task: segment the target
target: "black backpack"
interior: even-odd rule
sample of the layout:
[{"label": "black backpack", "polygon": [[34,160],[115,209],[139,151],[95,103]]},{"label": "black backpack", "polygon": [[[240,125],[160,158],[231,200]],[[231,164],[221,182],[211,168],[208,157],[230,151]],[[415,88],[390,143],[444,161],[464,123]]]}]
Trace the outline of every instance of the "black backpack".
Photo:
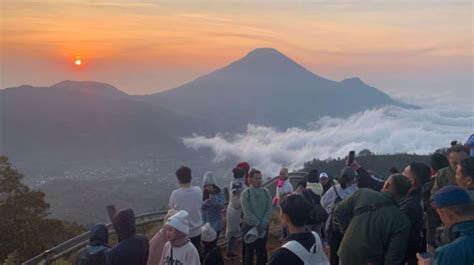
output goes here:
[{"label": "black backpack", "polygon": [[309,214],[309,215],[307,223],[309,225],[313,225],[325,222],[329,216],[325,209],[321,206],[320,201],[320,197],[319,200],[315,200],[314,196],[317,196],[309,189],[304,189],[302,193],[303,197],[311,204],[312,208]]},{"label": "black backpack", "polygon": [[331,217],[329,220],[329,224],[325,232],[325,234],[329,242],[333,237],[333,235],[339,234],[341,233],[339,225],[334,215],[335,210],[343,200],[343,199],[339,194],[335,186],[333,186],[333,188],[335,192],[337,197],[336,197],[333,208],[332,207]]}]

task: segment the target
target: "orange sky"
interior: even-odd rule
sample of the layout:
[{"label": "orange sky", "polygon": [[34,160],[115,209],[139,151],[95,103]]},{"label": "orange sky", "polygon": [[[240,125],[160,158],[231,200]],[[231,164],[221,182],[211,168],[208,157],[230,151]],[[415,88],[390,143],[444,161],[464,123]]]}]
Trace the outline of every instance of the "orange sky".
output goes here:
[{"label": "orange sky", "polygon": [[[393,91],[400,87],[433,84],[448,84],[457,79],[461,88],[472,89],[473,51],[472,1],[466,1],[363,1],[241,1],[167,1],[145,0],[1,0],[1,6],[1,88],[23,84],[50,85],[65,79],[102,81],[110,83],[131,94],[151,93],[181,84],[239,58],[256,47],[274,47],[319,75],[337,80],[357,75],[370,84]],[[81,56],[83,63],[80,68],[73,65],[76,56]]]}]

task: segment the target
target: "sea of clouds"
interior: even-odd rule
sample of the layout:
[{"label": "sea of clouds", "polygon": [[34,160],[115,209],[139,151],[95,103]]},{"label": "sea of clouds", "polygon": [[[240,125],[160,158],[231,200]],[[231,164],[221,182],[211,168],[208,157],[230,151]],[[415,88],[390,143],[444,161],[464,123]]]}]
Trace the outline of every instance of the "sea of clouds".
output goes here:
[{"label": "sea of clouds", "polygon": [[323,159],[343,157],[351,150],[359,151],[366,148],[376,153],[407,153],[428,154],[439,148],[448,146],[451,140],[466,141],[470,134],[474,133],[474,106],[470,103],[465,105],[450,104],[445,106],[439,104],[424,106],[420,109],[407,109],[391,106],[357,113],[345,119],[329,117],[325,117],[310,124],[305,128],[292,128],[282,131],[269,127],[249,124],[245,133],[232,135],[224,134],[218,134],[212,137],[205,137],[197,135],[182,139],[185,145],[196,150],[204,148],[211,149],[217,162],[229,159],[249,161],[253,166],[262,170],[266,173],[275,173],[282,166],[287,166],[292,170],[301,168],[305,162],[315,158]]}]

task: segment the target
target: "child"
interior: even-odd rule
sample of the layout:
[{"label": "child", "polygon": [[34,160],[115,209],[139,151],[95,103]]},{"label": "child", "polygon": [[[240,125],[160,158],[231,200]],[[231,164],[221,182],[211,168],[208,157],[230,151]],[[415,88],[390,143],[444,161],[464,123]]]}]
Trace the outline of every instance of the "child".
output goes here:
[{"label": "child", "polygon": [[202,265],[225,265],[219,248],[217,245],[217,239],[218,241],[217,233],[213,229],[209,223],[206,223],[202,228],[201,238],[204,246],[203,259]]},{"label": "child", "polygon": [[188,235],[189,231],[188,212],[181,210],[167,220],[164,229],[166,238],[168,241],[165,245],[163,251],[160,265],[176,265],[180,264],[184,265],[200,265],[199,254],[197,250],[191,242]]},{"label": "child", "polygon": [[235,239],[239,236],[241,232],[240,227],[242,211],[240,201],[240,196],[242,191],[247,188],[244,177],[245,173],[243,169],[239,167],[233,169],[234,180],[230,183],[230,200],[227,209],[227,220],[226,229],[227,247],[227,251],[225,259],[228,260],[238,257],[233,251],[234,243]]},{"label": "child", "polygon": [[203,202],[202,213],[203,223],[209,223],[217,234],[217,239],[222,229],[222,216],[221,211],[224,205],[224,197],[223,193],[220,188],[216,185],[216,181],[214,175],[210,172],[206,172],[204,176],[203,183]]},{"label": "child", "polygon": [[[163,249],[167,241],[164,226],[153,236],[149,243],[149,255],[147,263],[147,265],[157,265],[161,260]],[[170,217],[177,213],[177,211],[173,209],[169,209],[167,213],[163,220],[164,225]]]}]

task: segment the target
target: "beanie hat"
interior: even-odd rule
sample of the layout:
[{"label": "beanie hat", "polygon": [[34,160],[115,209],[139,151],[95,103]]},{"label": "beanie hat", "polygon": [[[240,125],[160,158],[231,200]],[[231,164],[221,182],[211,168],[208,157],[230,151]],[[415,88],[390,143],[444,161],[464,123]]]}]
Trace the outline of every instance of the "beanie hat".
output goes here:
[{"label": "beanie hat", "polygon": [[189,227],[188,212],[184,211],[185,210],[180,210],[166,221],[165,225],[168,225],[183,233],[187,235],[189,234]]},{"label": "beanie hat", "polygon": [[245,162],[239,162],[241,163],[237,164],[237,167],[242,168],[244,171],[245,176],[247,177],[250,169],[250,167],[249,163]]},{"label": "beanie hat", "polygon": [[459,205],[464,204],[471,203],[473,202],[467,190],[461,187],[453,185],[449,185],[442,188],[434,194],[433,201],[435,208],[443,208],[451,206]]},{"label": "beanie hat", "polygon": [[210,185],[216,185],[216,181],[214,176],[212,172],[209,171],[205,173],[203,179],[203,186]]},{"label": "beanie hat", "polygon": [[329,177],[327,173],[323,172],[322,172],[319,177],[321,178],[319,179],[324,178],[329,179]]},{"label": "beanie hat", "polygon": [[234,168],[232,171],[235,179],[236,178],[243,178],[245,173],[243,169],[239,167]]},{"label": "beanie hat", "polygon": [[216,240],[217,238],[217,234],[215,230],[211,227],[209,223],[206,223],[201,229],[201,240],[204,242],[212,242]]},{"label": "beanie hat", "polygon": [[314,169],[312,170],[310,170],[307,176],[307,182],[311,183],[315,183],[319,182],[319,177],[318,173],[319,174],[318,170]]},{"label": "beanie hat", "polygon": [[356,176],[355,172],[351,167],[347,166],[345,166],[341,171],[340,177],[341,176],[354,177]]}]

